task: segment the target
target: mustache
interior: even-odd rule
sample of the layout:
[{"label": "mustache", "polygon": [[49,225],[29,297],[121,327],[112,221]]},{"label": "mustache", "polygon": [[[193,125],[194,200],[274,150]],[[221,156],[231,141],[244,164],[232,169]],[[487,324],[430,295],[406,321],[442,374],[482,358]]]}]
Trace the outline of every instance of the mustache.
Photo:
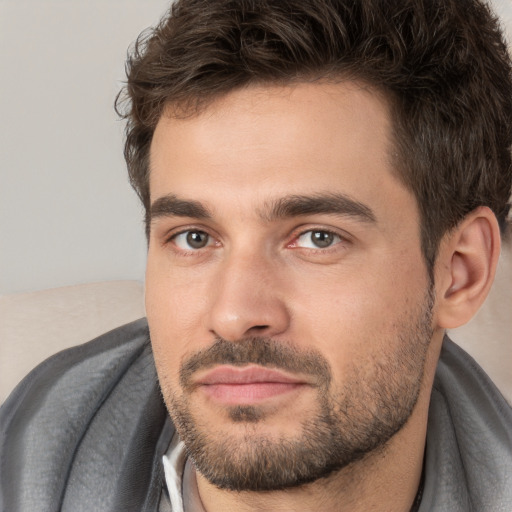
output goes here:
[{"label": "mustache", "polygon": [[184,361],[180,368],[180,383],[183,389],[192,389],[192,377],[197,371],[211,368],[217,365],[243,366],[253,364],[274,369],[303,374],[313,377],[319,386],[328,387],[331,381],[331,371],[327,360],[318,352],[310,349],[302,351],[283,343],[267,337],[251,337],[236,341],[228,341],[222,338],[216,338],[215,342],[209,347],[193,354]]}]

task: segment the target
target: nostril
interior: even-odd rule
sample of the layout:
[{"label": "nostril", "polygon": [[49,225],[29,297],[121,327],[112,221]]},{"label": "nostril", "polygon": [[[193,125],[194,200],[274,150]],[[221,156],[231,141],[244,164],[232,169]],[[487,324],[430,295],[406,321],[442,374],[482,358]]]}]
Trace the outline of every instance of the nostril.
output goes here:
[{"label": "nostril", "polygon": [[270,327],[267,325],[256,325],[258,326],[253,326],[251,330],[263,331],[264,330],[268,329]]}]

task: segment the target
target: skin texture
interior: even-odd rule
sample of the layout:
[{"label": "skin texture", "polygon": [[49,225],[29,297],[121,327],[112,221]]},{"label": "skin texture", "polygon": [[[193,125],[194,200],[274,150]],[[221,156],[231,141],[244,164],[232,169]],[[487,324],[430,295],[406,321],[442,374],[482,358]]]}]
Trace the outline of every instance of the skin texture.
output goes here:
[{"label": "skin texture", "polygon": [[[345,82],[249,87],[221,97],[200,113],[180,120],[164,114],[158,123],[152,143],[150,189],[153,206],[146,283],[146,307],[157,368],[166,403],[183,439],[195,428],[206,440],[206,460],[227,455],[244,467],[255,456],[253,448],[268,444],[268,458],[285,439],[301,446],[308,421],[311,427],[326,409],[335,418],[348,417],[332,427],[347,439],[358,426],[364,433],[376,417],[390,427],[349,464],[317,480],[290,489],[265,492],[223,490],[211,475],[198,474],[199,493],[207,511],[228,510],[410,510],[421,474],[429,396],[444,327],[451,327],[470,312],[462,298],[458,306],[448,302],[452,296],[459,297],[479,272],[466,273],[469,258],[457,260],[459,273],[455,281],[450,270],[458,239],[452,235],[440,252],[439,286],[432,290],[420,248],[418,211],[414,197],[394,176],[391,161],[392,143],[387,104],[381,96],[357,83]],[[285,358],[319,362],[327,369],[328,385],[306,365],[277,369],[294,383],[293,389],[277,393],[256,385],[247,398],[238,385],[233,396],[220,389],[220,398],[203,382],[211,369],[222,368],[221,359],[204,359],[221,338],[242,359],[228,368],[243,368],[249,350],[238,347],[267,342],[278,347]],[[316,200],[293,205],[289,198],[335,198],[327,211],[321,211]],[[492,216],[485,212],[479,225],[488,226]],[[316,232],[323,246],[315,245],[310,232]],[[189,365],[187,376],[183,368],[195,358],[198,366]],[[493,223],[488,238],[497,234]],[[439,296],[444,310],[439,313]]]}]

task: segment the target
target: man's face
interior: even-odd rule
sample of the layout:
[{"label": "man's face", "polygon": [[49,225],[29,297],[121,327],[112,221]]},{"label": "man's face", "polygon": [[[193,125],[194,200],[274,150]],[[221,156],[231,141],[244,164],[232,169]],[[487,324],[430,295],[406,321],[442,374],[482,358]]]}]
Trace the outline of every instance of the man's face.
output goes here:
[{"label": "man's face", "polygon": [[371,90],[350,82],[335,84],[319,83],[280,87],[251,86],[218,99],[200,114],[182,119],[162,116],[152,141],[150,189],[153,207],[146,284],[146,307],[158,373],[167,407],[200,473],[221,488],[258,490],[283,488],[311,481],[343,467],[384,445],[406,423],[418,397],[427,348],[432,336],[431,291],[420,249],[418,214],[414,198],[393,175],[391,131],[387,104]]}]

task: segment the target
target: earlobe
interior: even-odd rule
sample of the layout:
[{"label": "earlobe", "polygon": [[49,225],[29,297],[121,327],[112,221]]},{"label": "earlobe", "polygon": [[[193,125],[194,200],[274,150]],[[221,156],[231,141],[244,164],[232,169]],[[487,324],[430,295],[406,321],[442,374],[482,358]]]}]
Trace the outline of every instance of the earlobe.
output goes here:
[{"label": "earlobe", "polygon": [[500,251],[500,237],[498,224],[494,214],[488,207],[479,207],[468,215],[458,226],[445,235],[445,239],[442,241],[436,266],[436,284],[438,301],[437,316],[439,327],[446,329],[456,328],[468,322],[481,306],[488,294],[493,282]]}]

